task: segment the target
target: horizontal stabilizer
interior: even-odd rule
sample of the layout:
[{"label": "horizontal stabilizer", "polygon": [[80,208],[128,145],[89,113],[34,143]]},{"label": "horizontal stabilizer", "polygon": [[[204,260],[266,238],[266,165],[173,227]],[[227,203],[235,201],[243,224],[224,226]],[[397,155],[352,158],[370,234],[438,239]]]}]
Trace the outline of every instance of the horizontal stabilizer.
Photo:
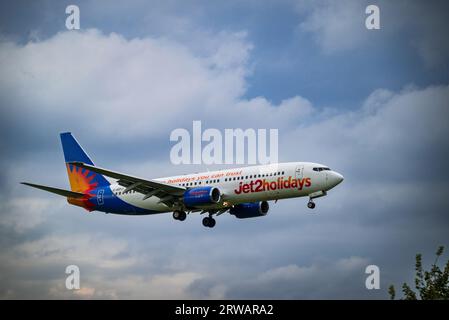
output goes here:
[{"label": "horizontal stabilizer", "polygon": [[73,198],[81,198],[85,196],[85,194],[77,192],[70,191],[62,189],[56,188],[40,185],[24,182],[21,182],[21,184],[36,188],[53,193],[63,196]]}]

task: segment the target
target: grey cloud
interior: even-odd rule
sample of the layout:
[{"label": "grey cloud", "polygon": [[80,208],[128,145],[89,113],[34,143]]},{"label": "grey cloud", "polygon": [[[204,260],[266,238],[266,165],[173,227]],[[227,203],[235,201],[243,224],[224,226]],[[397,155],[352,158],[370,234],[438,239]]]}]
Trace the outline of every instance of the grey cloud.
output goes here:
[{"label": "grey cloud", "polygon": [[[327,54],[340,53],[380,45],[388,39],[392,41],[400,41],[411,50],[415,50],[428,67],[444,66],[449,56],[449,47],[445,39],[445,31],[448,27],[447,11],[448,5],[446,1],[433,1],[431,5],[421,1],[378,1],[374,3],[367,1],[346,0],[337,2],[325,0],[321,1],[298,1],[296,7],[300,16],[304,19],[298,26],[300,31],[312,34],[320,48]],[[365,28],[365,8],[373,3],[380,8],[381,30],[369,31]],[[400,34],[407,36],[402,38]]]}]

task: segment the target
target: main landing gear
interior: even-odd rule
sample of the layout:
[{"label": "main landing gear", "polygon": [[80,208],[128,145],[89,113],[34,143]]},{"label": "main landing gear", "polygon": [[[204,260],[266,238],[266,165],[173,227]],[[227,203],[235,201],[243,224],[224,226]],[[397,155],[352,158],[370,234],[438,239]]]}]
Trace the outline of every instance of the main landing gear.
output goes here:
[{"label": "main landing gear", "polygon": [[[207,227],[212,228],[216,225],[216,220],[212,217],[211,213],[209,216],[203,218],[202,222],[203,226]],[[183,221],[186,219],[187,215],[185,211],[179,210],[175,210],[173,213],[173,218],[176,220]]]},{"label": "main landing gear", "polygon": [[203,226],[207,227],[212,228],[215,226],[216,222],[216,221],[213,217],[209,216],[210,217],[204,217],[202,221]]},{"label": "main landing gear", "polygon": [[183,211],[177,210],[173,212],[173,218],[176,220],[183,221],[185,220],[187,215],[185,211]]}]

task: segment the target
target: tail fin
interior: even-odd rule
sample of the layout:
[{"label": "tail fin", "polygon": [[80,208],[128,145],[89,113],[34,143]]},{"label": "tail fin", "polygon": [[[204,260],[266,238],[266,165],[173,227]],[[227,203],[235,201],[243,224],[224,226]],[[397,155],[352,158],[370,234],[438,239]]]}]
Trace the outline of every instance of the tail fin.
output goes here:
[{"label": "tail fin", "polygon": [[68,176],[71,188],[72,191],[85,193],[98,187],[103,186],[109,186],[110,184],[102,175],[92,172],[87,169],[82,169],[67,163],[70,162],[77,161],[92,165],[94,165],[92,161],[69,131],[68,132],[60,134],[63,151],[67,169]]}]

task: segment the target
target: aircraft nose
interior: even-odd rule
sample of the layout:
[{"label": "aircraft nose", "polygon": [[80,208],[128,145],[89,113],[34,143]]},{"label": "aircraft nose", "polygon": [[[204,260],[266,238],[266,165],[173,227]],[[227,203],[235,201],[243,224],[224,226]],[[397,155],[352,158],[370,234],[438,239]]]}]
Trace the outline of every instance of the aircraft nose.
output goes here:
[{"label": "aircraft nose", "polygon": [[328,183],[330,188],[332,188],[341,183],[344,179],[343,175],[340,174],[336,172],[332,171],[328,173]]}]

